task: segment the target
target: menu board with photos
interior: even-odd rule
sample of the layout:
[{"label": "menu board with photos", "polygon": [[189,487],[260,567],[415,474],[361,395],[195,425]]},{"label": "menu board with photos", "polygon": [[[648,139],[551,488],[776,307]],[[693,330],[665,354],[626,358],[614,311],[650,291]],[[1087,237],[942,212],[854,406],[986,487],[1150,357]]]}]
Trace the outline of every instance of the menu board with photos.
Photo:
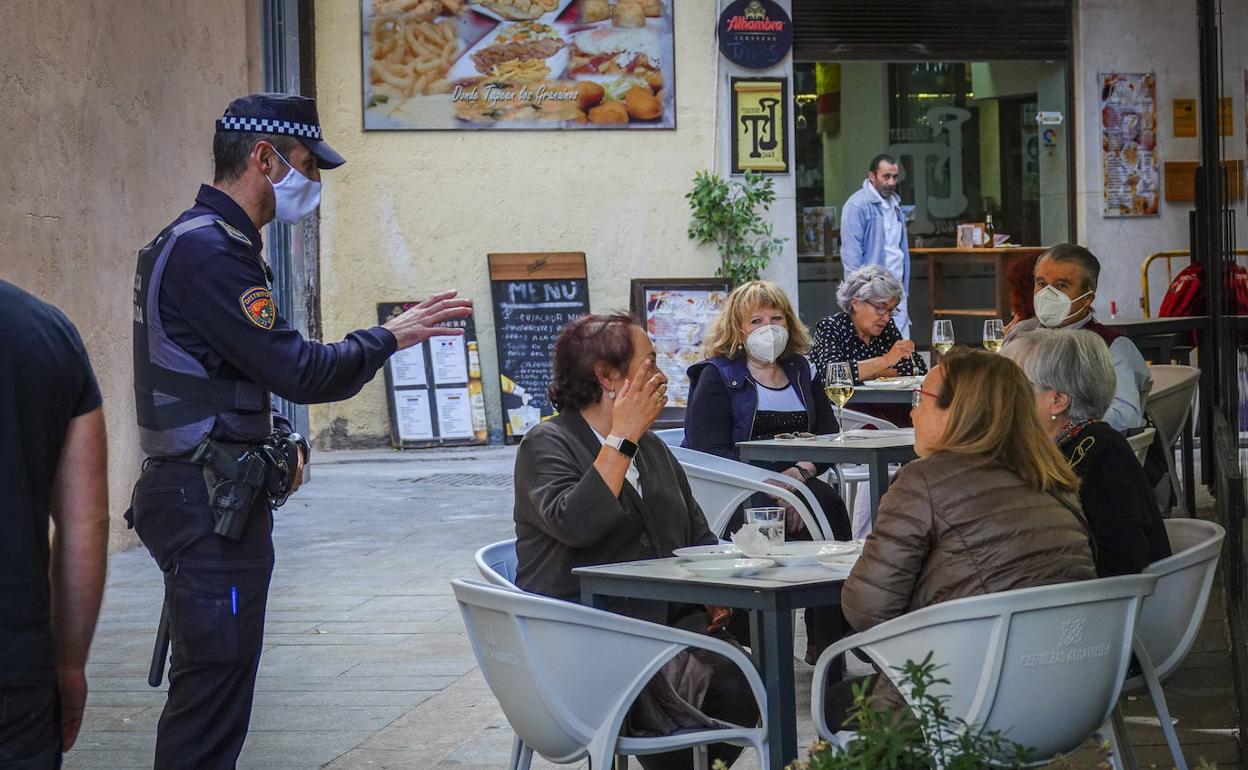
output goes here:
[{"label": "menu board with photos", "polygon": [[[478,345],[473,317],[443,322],[440,326],[464,330],[463,336],[435,336],[425,342],[395,353],[385,365],[385,378],[390,414],[392,446],[403,448],[488,443],[488,437]],[[416,303],[378,303],[379,322],[385,324],[411,307]]]},{"label": "menu board with photos", "polygon": [[1156,139],[1156,85],[1154,74],[1131,74],[1112,73],[1100,75],[1102,87],[1100,104],[1103,175],[1103,217],[1155,216],[1159,214],[1160,183]]},{"label": "menu board with photos", "polygon": [[668,402],[656,423],[657,427],[678,427],[683,424],[684,409],[687,405],[689,390],[688,368],[705,358],[703,346],[711,324],[720,313],[729,293],[727,280],[712,278],[689,279],[634,279],[632,283],[631,312],[642,324],[654,344],[657,366],[668,378]]},{"label": "menu board with photos", "polygon": [[675,129],[676,121],[673,15],[674,0],[362,0],[364,129],[369,130],[613,129]]},{"label": "menu board with photos", "polygon": [[554,344],[566,323],[590,312],[585,255],[578,253],[560,253],[492,254],[488,255],[499,365],[504,431],[506,443],[516,443],[532,428],[556,412],[546,393],[551,381]]}]

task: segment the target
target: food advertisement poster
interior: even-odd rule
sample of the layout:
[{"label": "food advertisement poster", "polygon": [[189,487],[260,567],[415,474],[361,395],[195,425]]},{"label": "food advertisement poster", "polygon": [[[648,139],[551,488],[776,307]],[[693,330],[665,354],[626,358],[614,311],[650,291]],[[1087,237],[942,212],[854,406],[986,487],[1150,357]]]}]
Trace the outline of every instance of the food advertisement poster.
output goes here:
[{"label": "food advertisement poster", "polygon": [[590,312],[585,255],[579,252],[489,254],[488,258],[502,400],[502,417],[506,443],[516,443],[530,430],[557,412],[547,397],[551,381],[554,344],[566,323]]},{"label": "food advertisement poster", "polygon": [[668,377],[668,403],[659,419],[660,427],[682,425],[689,392],[688,368],[705,358],[703,345],[711,324],[719,314],[728,296],[729,288],[725,279],[633,279],[631,289],[631,312],[643,324],[655,347],[657,367]]},{"label": "food advertisement poster", "polygon": [[[478,345],[473,317],[440,323],[444,327],[464,330],[462,335],[435,336],[425,342],[398,352],[389,359],[385,368],[385,376],[391,424],[391,444],[397,448],[410,448],[489,443]],[[384,324],[413,306],[413,302],[389,302],[377,304],[379,322]]]},{"label": "food advertisement poster", "polygon": [[776,174],[787,173],[789,168],[788,149],[788,83],[786,79],[768,78],[731,78],[732,113],[734,125],[732,133],[732,173],[741,174],[747,171]]},{"label": "food advertisement poster", "polygon": [[1156,87],[1154,74],[1129,74],[1112,73],[1100,75],[1102,86],[1100,105],[1103,173],[1103,217],[1156,216],[1159,212],[1160,184],[1159,167],[1156,145]]},{"label": "food advertisement poster", "polygon": [[676,125],[673,0],[362,0],[364,129],[369,130],[599,129],[674,129]]}]

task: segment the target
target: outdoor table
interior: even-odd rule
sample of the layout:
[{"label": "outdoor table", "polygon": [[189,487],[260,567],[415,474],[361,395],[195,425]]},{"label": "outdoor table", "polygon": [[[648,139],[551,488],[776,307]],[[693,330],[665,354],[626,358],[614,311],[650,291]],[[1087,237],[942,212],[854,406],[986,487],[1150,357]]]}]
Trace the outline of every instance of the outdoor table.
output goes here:
[{"label": "outdoor table", "polygon": [[833,441],[831,436],[821,436],[813,439],[769,440],[741,442],[737,444],[742,460],[748,462],[756,460],[767,461],[864,464],[868,467],[870,512],[874,524],[880,498],[886,492],[890,482],[888,468],[889,463],[906,463],[918,457],[914,451],[914,430],[909,428],[890,430],[857,430],[845,431],[845,441]]},{"label": "outdoor table", "polygon": [[678,567],[676,557],[576,568],[572,572],[580,578],[582,604],[603,610],[607,596],[704,605],[725,606],[749,611],[753,660],[763,681],[767,697],[767,716],[770,767],[780,769],[798,757],[796,718],[796,700],[793,658],[793,611],[799,608],[839,604],[842,583],[847,573],[833,571],[819,565],[769,569],[750,577],[732,578],[706,578],[696,576]]},{"label": "outdoor table", "polygon": [[858,404],[911,404],[913,392],[913,386],[908,384],[890,384],[862,385],[856,386],[850,400],[847,405]]}]

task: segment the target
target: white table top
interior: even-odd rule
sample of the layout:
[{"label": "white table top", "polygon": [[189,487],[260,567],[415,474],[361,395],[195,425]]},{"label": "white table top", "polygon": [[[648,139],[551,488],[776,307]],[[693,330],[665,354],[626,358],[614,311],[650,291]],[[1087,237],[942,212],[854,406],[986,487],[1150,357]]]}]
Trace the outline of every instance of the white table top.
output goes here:
[{"label": "white table top", "polygon": [[718,577],[714,578],[697,576],[679,566],[680,560],[673,557],[576,568],[572,573],[578,575],[601,575],[667,582],[681,582],[755,589],[778,589],[803,584],[823,584],[841,582],[849,575],[849,569],[834,570],[819,564],[787,567],[772,567],[748,577]]},{"label": "white table top", "polygon": [[844,432],[844,442],[833,441],[832,435],[822,435],[812,439],[777,439],[741,442],[740,445],[752,447],[777,447],[800,448],[807,447],[834,448],[839,446],[852,447],[858,449],[885,448],[914,446],[914,428],[900,428],[881,430],[855,429]]},{"label": "white table top", "polygon": [[862,385],[856,386],[856,389],[875,390],[886,390],[911,391],[916,387],[920,385],[923,379],[923,376],[893,377],[882,381],[880,379],[864,381]]}]

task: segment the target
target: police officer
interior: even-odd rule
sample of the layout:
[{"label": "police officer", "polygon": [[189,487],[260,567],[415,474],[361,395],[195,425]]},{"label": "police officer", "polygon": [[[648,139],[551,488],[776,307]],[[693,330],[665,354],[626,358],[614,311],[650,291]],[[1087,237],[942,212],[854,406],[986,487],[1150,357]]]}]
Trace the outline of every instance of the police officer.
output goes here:
[{"label": "police officer", "polygon": [[172,649],[167,702],[158,725],[155,768],[233,768],[246,736],[261,648],[267,595],[274,559],[271,535],[273,501],[298,487],[309,448],[272,409],[271,392],[300,404],[343,400],[358,392],[393,353],[434,336],[463,333],[434,325],[470,314],[471,302],[450,291],[432,297],[383,326],[354,331],[339,342],[324,345],[305,339],[279,315],[271,292],[271,274],[261,254],[261,227],[273,220],[294,224],[318,209],[321,170],[340,167],[345,160],[323,140],[314,100],[297,95],[258,94],[235,99],[216,123],[213,184],[200,186],[195,202],[139,253],[134,292],[134,371],[140,441],[148,459],[136,485],[128,518],[165,575],[165,609]]}]

